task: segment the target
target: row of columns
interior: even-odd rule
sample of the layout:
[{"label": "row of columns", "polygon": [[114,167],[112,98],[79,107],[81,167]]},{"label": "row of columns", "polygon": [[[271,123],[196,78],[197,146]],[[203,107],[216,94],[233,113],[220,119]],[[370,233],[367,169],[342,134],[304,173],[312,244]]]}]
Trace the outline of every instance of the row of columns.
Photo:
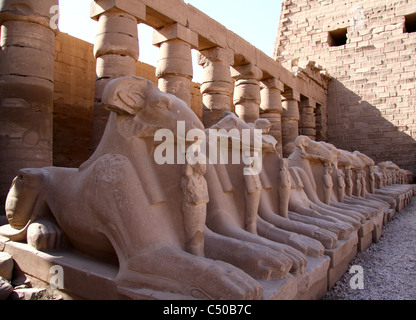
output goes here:
[{"label": "row of columns", "polygon": [[[271,77],[265,78],[262,70],[245,59],[239,59],[243,62],[236,63],[234,51],[219,46],[199,51],[198,62],[203,68],[201,90],[203,102],[203,122],[206,128],[220,121],[224,111],[234,111],[244,121],[251,123],[260,117],[267,118],[271,124],[270,134],[275,137],[278,143],[278,152],[286,158],[294,149],[294,141],[299,134],[305,134],[315,140],[315,128],[314,102],[307,98],[301,99],[301,95],[291,88],[287,88],[278,79]],[[102,90],[106,83],[113,78],[128,75],[135,75],[136,71],[135,65],[139,56],[137,24],[146,17],[145,6],[142,11],[133,16],[116,7],[112,7],[106,11],[100,12],[94,17],[99,21],[98,33],[94,52],[97,59],[96,106],[95,105],[93,147],[98,146],[109,113],[100,106]],[[174,23],[154,31],[153,45],[160,47],[156,73],[159,89],[177,96],[191,106],[191,86],[193,75],[193,70],[191,50],[198,48],[198,34],[179,23]]]},{"label": "row of columns", "polygon": [[201,89],[203,97],[203,122],[206,128],[220,121],[223,112],[231,110],[233,102],[235,109],[235,113],[246,122],[253,122],[260,117],[268,119],[271,124],[270,133],[278,141],[278,152],[287,158],[293,150],[293,142],[299,134],[305,134],[315,141],[315,125],[314,102],[310,99],[306,98],[302,100],[300,94],[289,88],[285,90],[283,83],[275,78],[268,78],[264,79],[262,70],[250,63],[234,66],[234,54],[231,50],[217,47],[206,50],[199,51],[199,63],[203,68],[203,75]]},{"label": "row of columns", "polygon": [[[58,0],[28,1],[29,11],[22,7],[16,7],[13,1],[0,2],[1,47],[0,56],[0,128],[14,128],[1,135],[0,144],[2,151],[0,158],[0,201],[4,202],[10,182],[21,167],[40,167],[52,165],[52,127],[54,75],[54,43],[57,32],[57,12],[59,7]],[[268,118],[272,125],[270,132],[278,141],[279,152],[288,157],[288,146],[301,132],[313,137],[313,103],[301,103],[300,95],[293,92],[289,94],[278,79],[265,76],[262,70],[245,59],[236,63],[234,53],[229,49],[214,47],[200,51],[198,61],[203,67],[203,78],[201,88],[204,108],[203,115],[204,126],[208,127],[219,121],[224,111],[235,110],[236,114],[247,122],[254,122],[258,117]],[[138,24],[146,20],[146,5],[137,0],[132,13],[126,12],[118,2],[109,2],[104,5],[93,5],[92,18],[98,20],[98,29],[94,50],[96,61],[96,83],[92,142],[95,149],[101,139],[109,113],[102,107],[101,100],[103,89],[110,80],[121,76],[136,75],[136,64],[139,57]],[[191,50],[198,48],[198,34],[177,22],[154,31],[153,44],[160,48],[157,69],[158,85],[161,90],[175,95],[191,106],[191,84],[193,73]]]},{"label": "row of columns", "polygon": [[[279,146],[286,145],[299,134],[298,122],[303,118],[299,115],[299,94],[282,90],[282,83],[275,78],[263,79],[263,71],[253,64],[234,65],[234,53],[228,49],[216,47],[200,51],[199,62],[203,67],[203,79],[201,87],[204,109],[203,121],[207,127],[219,121],[223,112],[232,109],[232,100],[237,115],[247,122],[253,122],[261,116],[270,120],[272,125],[270,133],[277,139]],[[30,82],[30,86],[39,85],[46,90],[47,94],[31,95],[27,100],[37,96],[46,101],[48,116],[43,117],[46,126],[51,125],[51,114],[53,86],[54,34],[48,23],[33,22],[25,16],[20,21],[19,14],[2,21],[2,47],[8,50],[3,51],[2,58],[5,62],[0,72],[1,76],[15,79],[6,82],[10,88],[14,82],[18,84],[15,91],[20,91],[22,81]],[[98,28],[94,51],[97,62],[96,71],[97,77],[96,82],[93,133],[93,147],[99,144],[109,113],[101,106],[101,98],[104,86],[111,80],[118,77],[136,74],[136,65],[139,55],[137,24],[146,18],[145,6],[140,10],[136,8],[135,16],[116,7],[100,12],[94,17],[98,20]],[[177,23],[155,31],[153,44],[160,47],[160,52],[157,69],[158,85],[161,90],[176,95],[190,105],[191,101],[190,90],[193,74],[191,48],[198,48],[198,34]],[[44,142],[47,155],[37,157],[45,159],[45,164],[51,164],[51,134],[43,139],[40,134],[51,130],[40,130],[30,135],[35,142]],[[28,65],[17,58],[26,59],[28,55],[38,62]],[[313,121],[305,121],[312,129]],[[6,89],[9,98],[13,90]],[[313,109],[309,105],[300,110]],[[26,48],[19,42],[27,43]],[[28,38],[39,37],[34,41]],[[285,147],[282,154],[287,155]],[[29,81],[27,77],[36,77]]]}]

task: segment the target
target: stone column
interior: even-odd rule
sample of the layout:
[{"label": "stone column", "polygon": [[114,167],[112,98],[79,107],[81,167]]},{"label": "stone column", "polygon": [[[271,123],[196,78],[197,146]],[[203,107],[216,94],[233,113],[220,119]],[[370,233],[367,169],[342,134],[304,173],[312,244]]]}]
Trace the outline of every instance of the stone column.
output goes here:
[{"label": "stone column", "polygon": [[307,136],[313,140],[316,140],[316,124],[315,113],[316,103],[313,99],[309,98],[301,99],[299,106],[299,112],[300,116],[299,125],[299,134]]},{"label": "stone column", "polygon": [[94,150],[100,141],[108,119],[109,111],[103,108],[101,101],[103,90],[105,86],[110,80],[123,76],[132,76],[136,75],[136,65],[139,55],[139,47],[137,25],[139,21],[146,19],[146,7],[139,1],[135,4],[142,10],[136,10],[134,15],[128,13],[119,8],[117,4],[112,4],[108,0],[103,6],[99,6],[93,1],[91,18],[98,21],[97,35],[94,46],[94,54],[97,60],[96,67],[96,72],[97,76],[95,88],[95,98],[93,124],[92,145]]},{"label": "stone column", "polygon": [[28,0],[23,3],[16,1],[0,1],[1,47],[0,56],[0,215],[4,214],[4,202],[13,179],[21,168],[50,166],[53,162],[52,156],[53,126],[54,57],[55,53],[55,37],[57,32],[58,4],[58,0]]},{"label": "stone column", "polygon": [[316,124],[316,141],[326,141],[328,140],[327,135],[327,116],[326,105],[322,105],[317,103],[316,106],[315,112]]},{"label": "stone column", "polygon": [[281,156],[283,151],[282,146],[282,127],[281,118],[283,110],[282,105],[281,93],[284,87],[283,83],[275,78],[271,78],[260,81],[261,90],[260,117],[270,120],[271,126],[269,134],[273,136],[278,142],[276,148]]},{"label": "stone column", "polygon": [[160,47],[159,53],[159,57],[156,70],[156,75],[158,78],[158,86],[161,91],[173,94],[184,101],[191,107],[191,83],[193,76],[193,71],[191,49],[198,47],[198,35],[194,32],[179,23],[175,23],[155,31],[153,38],[153,45]]},{"label": "stone column", "polygon": [[218,47],[216,47],[206,50],[200,51],[198,57],[198,62],[203,68],[201,91],[203,98],[203,122],[205,127],[207,128],[218,122],[221,118],[224,111],[230,111],[232,106],[231,96],[233,92],[233,80],[231,76],[230,67],[234,62],[234,55],[232,51]]},{"label": "stone column", "polygon": [[233,66],[231,70],[232,76],[235,80],[234,99],[233,99],[236,114],[247,123],[252,123],[259,118],[260,112],[260,100],[261,102],[259,80],[262,78],[263,72],[256,66],[250,63],[243,65]]},{"label": "stone column", "polygon": [[296,138],[299,134],[299,121],[300,117],[298,104],[300,100],[300,94],[292,89],[288,89],[283,92],[282,97],[282,106],[283,110],[282,117],[282,135],[283,157],[287,158],[290,154],[294,151],[295,147],[294,143]]}]

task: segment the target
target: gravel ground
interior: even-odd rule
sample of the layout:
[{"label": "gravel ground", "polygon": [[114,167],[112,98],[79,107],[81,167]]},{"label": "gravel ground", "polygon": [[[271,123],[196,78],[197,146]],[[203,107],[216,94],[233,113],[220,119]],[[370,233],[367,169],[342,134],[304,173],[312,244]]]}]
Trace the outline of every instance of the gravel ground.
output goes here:
[{"label": "gravel ground", "polygon": [[[325,300],[416,300],[416,198],[399,213],[384,227],[382,235],[378,243],[373,243],[366,251],[357,254],[350,264],[349,269],[352,273],[347,272],[323,298]],[[357,287],[359,274],[356,270],[355,267],[351,270],[351,266],[360,266],[363,274],[363,289],[351,287]]]}]

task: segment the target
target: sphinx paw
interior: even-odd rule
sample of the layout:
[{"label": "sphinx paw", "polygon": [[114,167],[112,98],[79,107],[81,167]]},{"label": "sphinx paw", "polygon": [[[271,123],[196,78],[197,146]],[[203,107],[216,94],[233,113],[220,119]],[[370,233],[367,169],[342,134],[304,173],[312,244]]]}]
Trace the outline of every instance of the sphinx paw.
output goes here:
[{"label": "sphinx paw", "polygon": [[[205,298],[235,300],[256,300],[261,298],[263,291],[262,286],[255,280],[241,270],[220,261],[216,261],[210,265],[196,282],[196,286],[191,293],[194,298]],[[202,291],[195,288],[199,287],[205,289]],[[199,286],[199,281],[201,282]]]},{"label": "sphinx paw", "polygon": [[320,228],[314,231],[314,238],[321,242],[323,246],[327,249],[331,249],[335,247],[336,246],[338,241],[338,237],[336,233],[330,231],[322,228]]},{"label": "sphinx paw", "polygon": [[46,220],[41,220],[30,224],[27,231],[27,240],[28,244],[39,250],[45,251],[59,248],[64,245],[64,235],[61,229],[53,222]]}]

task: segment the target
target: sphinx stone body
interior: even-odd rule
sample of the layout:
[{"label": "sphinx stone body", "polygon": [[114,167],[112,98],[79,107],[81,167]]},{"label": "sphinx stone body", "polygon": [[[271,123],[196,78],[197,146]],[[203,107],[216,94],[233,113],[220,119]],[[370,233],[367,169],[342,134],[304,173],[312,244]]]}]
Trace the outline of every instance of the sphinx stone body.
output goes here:
[{"label": "sphinx stone body", "polygon": [[[324,251],[336,248],[339,241],[351,239],[364,221],[390,205],[382,201],[383,193],[378,199],[376,184],[371,197],[367,191],[367,181],[364,176],[344,174],[341,168],[352,168],[361,174],[365,167],[358,154],[347,156],[332,146],[313,141],[302,135],[294,141],[295,148],[288,159],[282,159],[276,150],[276,140],[268,134],[271,126],[268,120],[260,119],[248,124],[229,111],[210,129],[217,129],[220,134],[211,141],[211,130],[205,129],[209,142],[225,138],[246,146],[242,151],[216,144],[219,160],[225,151],[229,160],[236,154],[241,157],[245,150],[251,155],[241,163],[192,163],[184,154],[189,144],[178,128],[178,121],[185,123],[185,132],[204,129],[202,123],[183,101],[170,94],[161,92],[151,81],[130,76],[112,80],[105,86],[102,101],[111,112],[102,140],[91,157],[78,168],[45,167],[40,169],[21,169],[13,183],[6,202],[6,209],[9,225],[0,227],[0,234],[13,240],[26,242],[39,250],[49,250],[61,247],[74,248],[97,259],[118,263],[117,287],[120,293],[131,298],[139,298],[138,288],[171,294],[175,297],[205,299],[257,299],[262,297],[264,281],[294,277],[305,287],[305,272],[311,257],[325,260]],[[404,180],[404,174],[390,164],[382,164],[374,169],[372,182],[389,186],[387,194],[400,194],[413,188],[392,184]],[[171,141],[178,155],[187,160],[183,163],[160,163],[154,157],[162,142],[154,137],[160,129],[169,129],[176,138]],[[249,133],[250,141],[243,141],[243,130]],[[260,145],[255,143],[259,130],[262,134]],[[361,184],[361,191],[355,196],[351,194]],[[258,170],[258,158],[262,167]]]},{"label": "sphinx stone body", "polygon": [[[18,222],[2,229],[2,234],[16,236],[23,240],[30,235],[28,229],[35,222],[40,224],[44,230],[36,236],[34,246],[40,249],[56,248],[64,234],[72,246],[85,253],[101,259],[118,260],[119,270],[117,282],[120,293],[135,298],[134,288],[140,287],[198,298],[260,298],[263,289],[254,279],[242,270],[224,262],[193,255],[185,251],[185,237],[182,210],[182,190],[167,183],[166,178],[180,181],[183,173],[182,165],[155,165],[152,153],[155,147],[153,137],[157,129],[166,127],[176,133],[176,120],[186,120],[187,130],[203,127],[196,115],[179,99],[171,95],[160,92],[154,84],[147,80],[135,77],[123,77],[112,81],[106,86],[103,99],[111,113],[103,138],[92,157],[78,169],[51,167],[39,169],[22,169],[14,184],[8,203],[9,220]],[[207,230],[206,242],[212,240],[217,243],[209,248],[229,243],[228,248],[241,247],[241,243],[211,233]],[[251,274],[274,274],[268,268],[274,268],[277,262],[263,254],[265,263],[261,270],[254,270]],[[34,203],[25,207],[19,199],[33,193]],[[262,253],[254,254],[257,248],[248,246],[247,250],[252,251],[256,259],[262,259]],[[50,231],[48,225],[54,221],[61,232]],[[231,253],[227,256],[236,263],[245,264]],[[248,269],[256,268],[251,265]]]}]

